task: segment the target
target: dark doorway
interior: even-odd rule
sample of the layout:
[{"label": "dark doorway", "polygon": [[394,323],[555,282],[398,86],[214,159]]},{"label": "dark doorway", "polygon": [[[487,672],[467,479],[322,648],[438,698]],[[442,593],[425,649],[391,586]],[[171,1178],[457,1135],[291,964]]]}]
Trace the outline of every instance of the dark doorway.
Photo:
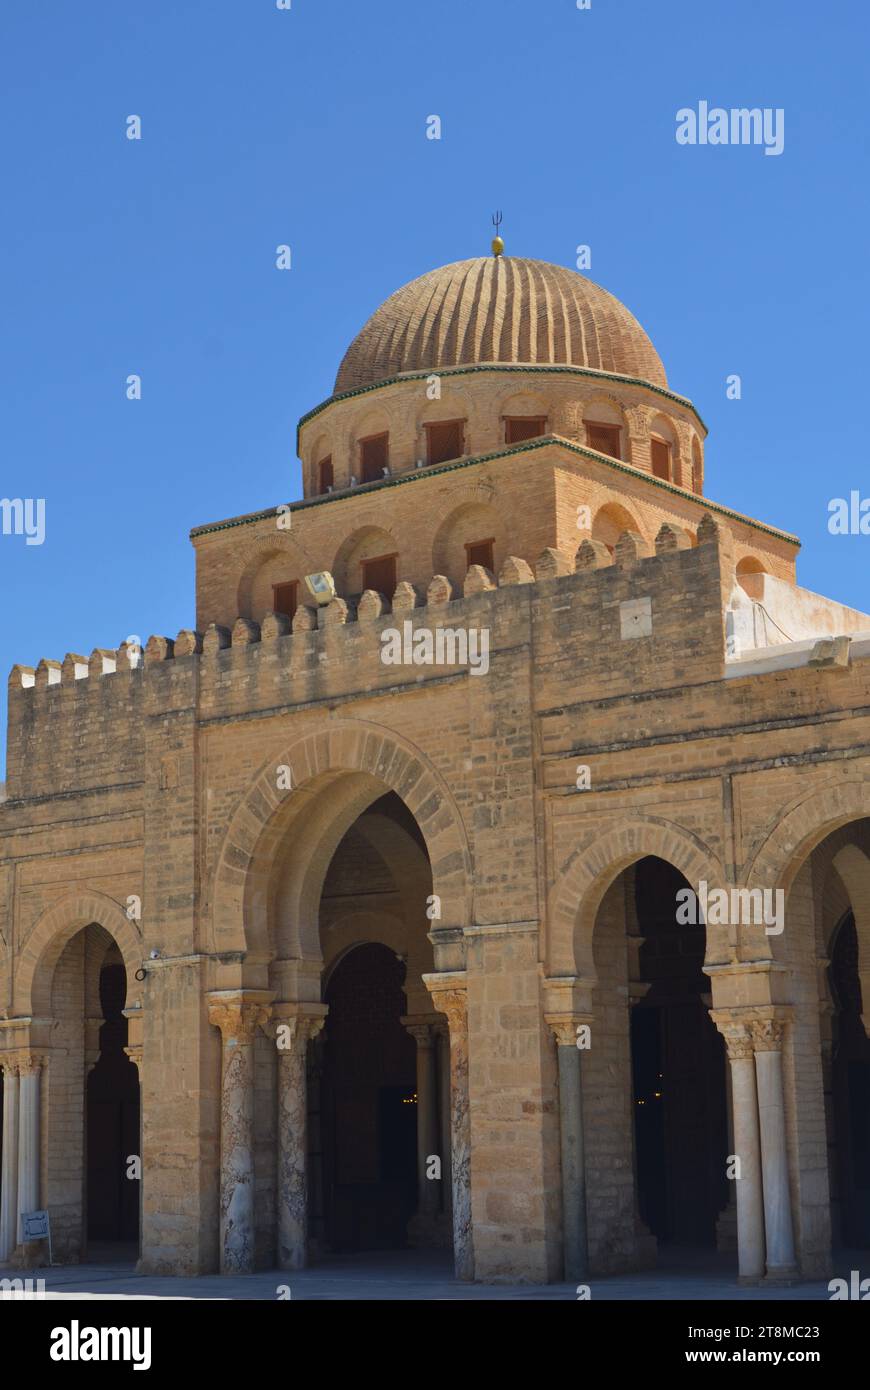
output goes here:
[{"label": "dark doorway", "polygon": [[870,1248],[870,1042],[863,1026],[861,986],[858,971],[858,941],[854,915],[849,911],[837,930],[831,955],[830,978],[836,1012],[833,1019],[832,1087],[835,1152],[832,1176],[835,1200],[835,1210],[839,1210],[839,1228],[832,1231],[835,1244],[853,1248]]},{"label": "dark doorway", "polygon": [[328,1246],[336,1252],[405,1248],[408,1222],[416,1207],[416,1045],[399,1020],[406,1010],[403,988],[405,967],[392,950],[378,943],[356,946],[340,962],[331,977],[324,998],[329,1007],[323,1050],[322,1122],[324,1232]]},{"label": "dark doorway", "polygon": [[710,986],[702,970],[705,947],[705,925],[677,924],[678,891],[689,887],[682,875],[664,860],[648,856],[635,867],[635,896],[640,945],[638,954],[640,982],[650,987],[632,1012],[632,1055],[638,1197],[641,1216],[661,1244],[716,1248],[716,1218],[728,1202],[726,1085],[724,1045],[703,998]]},{"label": "dark doorway", "polygon": [[133,1169],[131,1159],[140,1159],[139,1124],[139,1090],[137,1069],[124,1052],[127,1041],[127,1022],[122,1013],[126,996],[126,976],[123,963],[107,963],[100,970],[99,994],[104,1022],[100,1029],[100,1056],[87,1080],[87,1242],[135,1242],[138,1238],[138,1222],[140,1181],[129,1175]]}]

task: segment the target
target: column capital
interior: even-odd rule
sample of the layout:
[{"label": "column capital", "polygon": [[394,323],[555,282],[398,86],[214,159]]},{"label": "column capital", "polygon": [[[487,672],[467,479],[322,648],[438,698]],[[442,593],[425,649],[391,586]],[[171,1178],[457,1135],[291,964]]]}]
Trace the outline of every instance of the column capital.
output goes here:
[{"label": "column capital", "polygon": [[554,1036],[558,1046],[566,1046],[577,1047],[578,1029],[583,1026],[592,1026],[594,1016],[590,1013],[571,1012],[569,1013],[545,1013],[544,1017]]},{"label": "column capital", "polygon": [[[710,1016],[725,1039],[729,1058],[744,1057],[752,1052],[781,1050],[786,1026],[791,1016],[791,1010],[786,1006],[764,1006],[732,1008],[710,1009]],[[748,1045],[750,1053],[744,1051]]]},{"label": "column capital", "polygon": [[11,1077],[18,1075],[18,1061],[17,1054],[13,1053],[0,1054],[0,1073]]},{"label": "column capital", "polygon": [[439,1028],[444,1026],[444,1019],[442,1015],[435,1013],[428,1014],[417,1014],[402,1016],[399,1021],[405,1029],[415,1040],[418,1046],[422,1048],[434,1046]]},{"label": "column capital", "polygon": [[710,1016],[724,1039],[729,1061],[753,1059],[754,1050],[750,1021],[733,1017],[727,1010],[710,1010]]},{"label": "column capital", "polygon": [[433,1047],[435,1041],[434,1030],[431,1025],[415,1023],[411,1024],[402,1024],[408,1033],[416,1042],[418,1049],[425,1050]]},{"label": "column capital", "polygon": [[451,1032],[464,1032],[467,1027],[467,976],[465,971],[437,972],[423,976],[423,981],[430,993],[437,1011],[446,1015]]},{"label": "column capital", "polygon": [[304,1047],[320,1033],[326,1021],[328,1013],[328,1006],[314,1003],[301,1004],[281,1002],[272,1006],[272,1016],[275,1040],[280,1055],[287,1056]]},{"label": "column capital", "polygon": [[29,1051],[21,1051],[17,1053],[16,1064],[16,1071],[20,1077],[38,1075],[42,1068],[47,1065],[47,1058]]},{"label": "column capital", "polygon": [[783,1044],[785,1032],[785,1020],[775,1017],[756,1019],[750,1024],[755,1052],[781,1051]]},{"label": "column capital", "polygon": [[269,991],[215,991],[208,995],[208,1017],[211,1024],[219,1028],[224,1045],[235,1043],[243,1045],[252,1043],[258,1027],[266,1023],[270,1017],[272,995]]},{"label": "column capital", "polygon": [[123,1049],[126,1055],[129,1059],[136,1067],[137,1071],[141,1072],[142,1056],[142,1047],[141,1044],[137,1046],[127,1046]]}]

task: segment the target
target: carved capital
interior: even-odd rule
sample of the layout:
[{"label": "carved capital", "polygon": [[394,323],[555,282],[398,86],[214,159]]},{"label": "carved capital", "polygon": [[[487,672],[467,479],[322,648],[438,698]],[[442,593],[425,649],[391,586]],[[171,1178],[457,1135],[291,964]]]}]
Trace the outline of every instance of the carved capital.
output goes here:
[{"label": "carved capital", "polygon": [[305,1050],[307,1044],[319,1034],[326,1021],[326,1016],[325,1012],[317,1015],[307,1014],[297,1014],[276,1019],[274,1025],[274,1033],[279,1055],[288,1057]]},{"label": "carved capital", "polygon": [[752,1060],[754,1053],[753,1039],[750,1025],[743,1023],[728,1023],[719,1027],[725,1041],[729,1061],[740,1060]]},{"label": "carved capital", "polygon": [[572,1013],[559,1014],[547,1013],[544,1018],[555,1038],[557,1046],[567,1046],[576,1047],[578,1039],[578,1029],[585,1024],[591,1026],[592,1020],[591,1015]]},{"label": "carved capital", "polygon": [[38,1075],[45,1063],[47,1059],[29,1052],[18,1052],[17,1057],[16,1071],[20,1077]]},{"label": "carved capital", "polygon": [[751,1025],[753,1042],[756,1051],[780,1051],[782,1048],[785,1030],[785,1026],[782,1020],[774,1018],[754,1020]]},{"label": "carved capital", "polygon": [[433,986],[430,990],[434,1004],[437,1010],[446,1016],[451,1035],[463,1033],[467,1030],[467,992],[465,988],[451,988],[439,989]]},{"label": "carved capital", "polygon": [[231,1043],[239,1045],[249,1045],[253,1042],[257,1028],[268,1021],[271,1009],[265,999],[251,1000],[236,998],[213,998],[209,1000],[208,1012],[209,1022],[220,1030],[224,1047]]}]

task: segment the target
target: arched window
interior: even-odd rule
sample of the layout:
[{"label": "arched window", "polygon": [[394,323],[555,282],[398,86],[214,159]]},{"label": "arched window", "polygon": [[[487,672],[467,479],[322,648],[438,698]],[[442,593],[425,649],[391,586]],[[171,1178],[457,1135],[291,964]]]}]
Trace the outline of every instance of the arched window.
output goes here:
[{"label": "arched window", "polygon": [[317,463],[317,483],[318,493],[322,495],[326,494],[332,490],[334,486],[334,470],[331,456],[328,456]]},{"label": "arched window", "polygon": [[613,458],[621,459],[621,434],[620,427],[615,424],[585,421],[586,439],[588,447]]},{"label": "arched window", "polygon": [[653,476],[670,482],[672,473],[672,452],[671,445],[668,441],[654,436],[651,441],[651,459]]},{"label": "arched window", "polygon": [[547,431],[547,418],[542,416],[510,416],[505,418],[505,440],[507,444],[518,443],[544,435]]},{"label": "arched window", "polygon": [[698,439],[694,437],[692,443],[692,481],[693,491],[698,495],[703,494],[703,465],[701,449]]},{"label": "arched window", "polygon": [[360,452],[360,467],[361,481],[365,483],[379,480],[384,476],[389,464],[389,433],[385,432],[364,438],[359,440]]},{"label": "arched window", "polygon": [[425,426],[427,447],[427,464],[432,465],[460,458],[464,452],[464,443],[465,421],[461,419],[447,421],[427,422]]},{"label": "arched window", "polygon": [[281,582],[273,584],[273,612],[285,614],[292,620],[298,607],[298,580]]},{"label": "arched window", "polygon": [[397,553],[361,560],[363,588],[373,590],[389,599],[393,596],[397,583]]},{"label": "arched window", "polygon": [[480,565],[494,573],[494,546],[495,542],[494,537],[465,543],[467,561],[467,569],[474,565]]}]

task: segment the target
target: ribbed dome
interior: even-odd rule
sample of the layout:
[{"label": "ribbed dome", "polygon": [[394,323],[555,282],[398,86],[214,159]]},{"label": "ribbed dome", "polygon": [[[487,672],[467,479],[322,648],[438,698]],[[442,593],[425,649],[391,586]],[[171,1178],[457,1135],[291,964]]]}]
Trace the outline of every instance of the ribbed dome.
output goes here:
[{"label": "ribbed dome", "polygon": [[512,257],[482,257],[453,263],[427,273],[392,294],[367,322],[344,356],[335,383],[335,393],[374,384],[402,373],[474,364],[567,364],[636,377],[660,386],[668,386],[664,367],[649,338],[634,317],[616,298],[572,269],[536,260]]}]

